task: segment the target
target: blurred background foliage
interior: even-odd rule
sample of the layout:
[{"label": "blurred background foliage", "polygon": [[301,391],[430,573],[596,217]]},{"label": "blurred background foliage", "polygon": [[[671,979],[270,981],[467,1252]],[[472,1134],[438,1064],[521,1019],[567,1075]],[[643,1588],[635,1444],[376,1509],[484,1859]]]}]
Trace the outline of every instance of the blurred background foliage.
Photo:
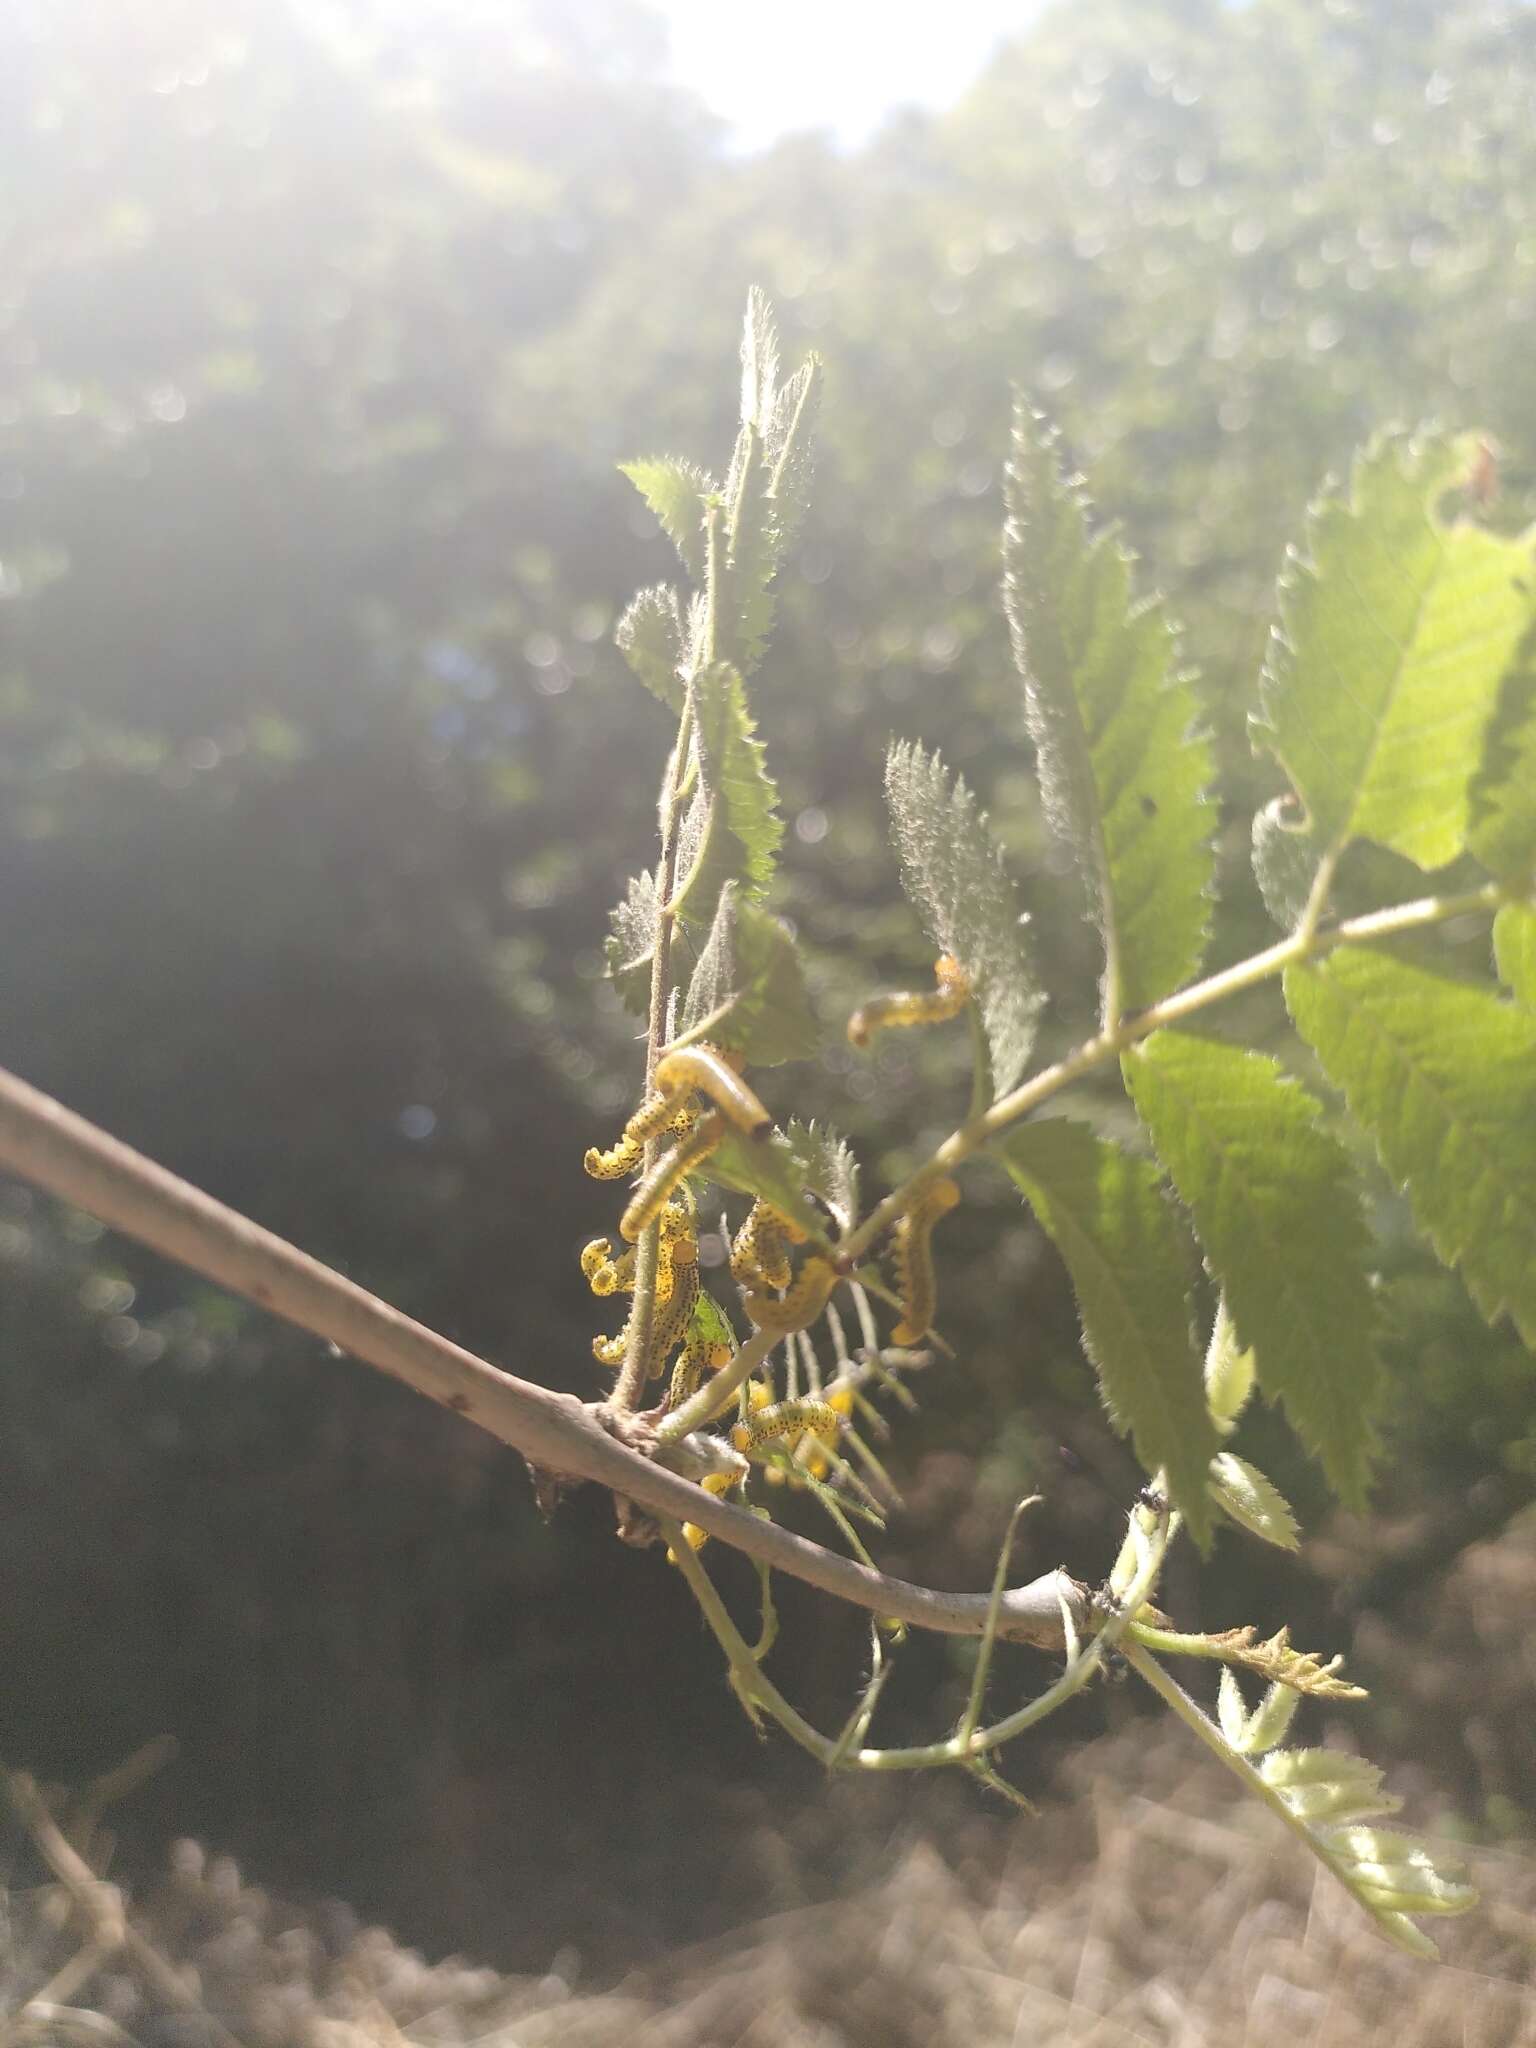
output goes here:
[{"label": "blurred background foliage", "polygon": [[[674,572],[668,546],[613,464],[653,450],[723,464],[736,392],[730,357],[748,283],[772,294],[790,360],[813,345],[829,365],[819,485],[755,697],[791,827],[780,903],[806,939],[831,1050],[766,1079],[776,1109],[834,1114],[882,1181],[951,1124],[965,1085],[953,1043],[848,1054],[838,1026],[860,993],[926,969],[882,833],[878,765],[893,730],[936,742],[982,791],[1017,858],[1064,1044],[1090,1017],[1098,966],[1078,892],[1041,822],[997,597],[1001,469],[1011,383],[1049,410],[1183,619],[1224,763],[1222,956],[1271,936],[1245,871],[1249,814],[1279,787],[1245,739],[1276,570],[1318,480],[1376,426],[1428,417],[1489,430],[1503,449],[1501,522],[1536,513],[1536,13],[1492,0],[1108,0],[1046,12],[940,117],[903,116],[853,154],[806,135],[745,159],[668,79],[659,23],[631,0],[341,0],[292,8],[279,0],[15,0],[0,19],[0,1060],[459,1341],[528,1376],[594,1393],[578,1245],[612,1219],[579,1162],[635,1090],[632,1030],[599,978],[605,913],[649,848],[666,725],[609,640],[630,591]],[[56,1777],[83,1776],[164,1729],[182,1752],[134,1809],[142,1846],[187,1829],[240,1851],[289,1888],[342,1891],[420,1938],[535,1969],[561,1945],[607,1960],[721,1924],[773,1896],[772,1816],[814,1813],[821,1787],[803,1758],[753,1742],[666,1566],[616,1548],[600,1501],[540,1524],[517,1461],[455,1421],[15,1186],[0,1193],[0,1592],[8,1618],[0,1755]],[[1422,1256],[1385,1189],[1379,1209],[1396,1390],[1377,1524],[1340,1523],[1278,1424],[1254,1442],[1322,1531],[1296,1569],[1233,1537],[1183,1602],[1186,1619],[1291,1621],[1321,1648],[1389,1642],[1444,1564],[1536,1493],[1530,1360]],[[1095,1409],[1061,1272],[1000,1182],[950,1232],[945,1326],[958,1351],[893,1455],[909,1500],[886,1548],[894,1569],[981,1584],[1012,1497],[1043,1487],[1033,1558],[1101,1572],[1135,1478]],[[1418,1754],[1464,1827],[1527,1830],[1529,1678],[1469,1720],[1394,1694],[1369,1742]],[[833,1716],[863,1653],[861,1623],[788,1590],[785,1672]],[[892,1726],[933,1727],[963,1678],[949,1645],[914,1641],[891,1697]],[[833,1883],[849,1804],[822,1846]]]}]

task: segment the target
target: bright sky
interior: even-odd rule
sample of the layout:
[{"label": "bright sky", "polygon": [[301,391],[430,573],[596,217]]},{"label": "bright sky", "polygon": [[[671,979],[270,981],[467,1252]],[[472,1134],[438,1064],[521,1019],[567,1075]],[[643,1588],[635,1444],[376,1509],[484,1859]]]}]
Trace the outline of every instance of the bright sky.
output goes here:
[{"label": "bright sky", "polygon": [[829,128],[844,144],[861,141],[893,110],[908,104],[939,108],[955,100],[981,71],[996,43],[1015,32],[1037,11],[1033,0],[652,0],[671,27],[674,77],[734,125],[737,147],[758,148],[788,131]]}]

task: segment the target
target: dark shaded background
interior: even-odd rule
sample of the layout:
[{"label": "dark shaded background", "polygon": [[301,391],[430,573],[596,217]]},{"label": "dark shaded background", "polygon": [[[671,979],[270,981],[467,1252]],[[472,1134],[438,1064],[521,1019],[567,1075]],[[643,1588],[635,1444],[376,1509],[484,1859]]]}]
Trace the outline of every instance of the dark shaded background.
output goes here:
[{"label": "dark shaded background", "polygon": [[[631,1032],[599,979],[605,912],[647,850],[666,724],[611,649],[610,626],[633,587],[672,573],[669,550],[612,465],[650,449],[720,461],[732,427],[734,333],[750,281],[775,298],[789,356],[815,345],[829,365],[820,485],[756,696],[791,826],[783,908],[806,935],[829,1032],[871,980],[922,966],[878,819],[879,760],[892,729],[937,741],[982,789],[1016,857],[1053,989],[1048,1048],[1086,1023],[1098,968],[1078,895],[1040,821],[996,596],[1001,455],[1012,379],[1052,411],[1186,621],[1226,770],[1224,958],[1269,935],[1243,866],[1250,809],[1275,791],[1244,737],[1276,568],[1317,480],[1374,426],[1428,416],[1489,429],[1504,448],[1502,521],[1536,512],[1536,19],[1525,6],[1397,0],[1112,0],[1046,14],[944,118],[906,118],[848,157],[809,137],[736,161],[703,111],[668,87],[656,20],[625,0],[467,0],[440,16],[388,0],[289,9],[278,0],[16,0],[0,19],[0,1061],[415,1314],[518,1372],[590,1394],[592,1312],[574,1254],[611,1216],[579,1162],[635,1086]],[[6,1619],[0,1754],[53,1777],[84,1777],[163,1730],[181,1755],[123,1814],[131,1856],[187,1831],[232,1848],[289,1890],[342,1892],[419,1940],[537,1970],[562,1946],[607,1963],[722,1925],[772,1898],[775,1817],[815,1830],[815,1770],[746,1730],[683,1593],[658,1556],[622,1552],[596,1499],[541,1524],[516,1459],[406,1394],[16,1187],[0,1191],[0,1599]],[[1532,1498],[1531,1361],[1419,1252],[1385,1189],[1377,1206],[1395,1366],[1392,1453],[1371,1532],[1329,1520],[1315,1475],[1274,1423],[1252,1442],[1322,1531],[1297,1568],[1230,1541],[1184,1606],[1344,1647],[1358,1614],[1365,1673],[1441,1565]],[[1135,1477],[1096,1413],[1060,1270],[999,1185],[952,1230],[946,1324],[959,1350],[895,1458],[910,1499],[884,1554],[936,1583],[982,1584],[1011,1498],[1043,1484],[1035,1558],[1101,1572]],[[1383,1683],[1365,1738],[1421,1756],[1466,1828],[1521,1835],[1533,1763],[1529,1684],[1512,1660],[1452,1714]],[[958,1106],[952,1049],[905,1046],[767,1076],[775,1108],[829,1112],[856,1134],[876,1183],[901,1171]],[[814,1710],[836,1718],[863,1653],[861,1622],[787,1588],[784,1672]],[[892,1734],[939,1726],[960,1676],[944,1643],[913,1642],[890,1700]],[[832,1887],[848,1842],[847,1801],[820,1849]],[[1259,1040],[1283,1031],[1267,995],[1242,1020]],[[1131,1711],[1116,1695],[1085,1706],[1079,1728]]]}]

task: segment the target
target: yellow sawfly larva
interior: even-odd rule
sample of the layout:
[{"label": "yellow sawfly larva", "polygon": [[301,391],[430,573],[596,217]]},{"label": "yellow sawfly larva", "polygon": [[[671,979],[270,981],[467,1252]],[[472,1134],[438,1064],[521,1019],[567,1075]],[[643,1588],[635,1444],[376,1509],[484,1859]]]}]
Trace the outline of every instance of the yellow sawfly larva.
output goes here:
[{"label": "yellow sawfly larva", "polygon": [[739,1453],[748,1454],[769,1444],[779,1444],[792,1452],[807,1435],[829,1447],[836,1445],[842,1421],[839,1410],[827,1402],[809,1399],[792,1399],[762,1407],[746,1422],[735,1425],[731,1432],[731,1444]]},{"label": "yellow sawfly larva", "polygon": [[854,1012],[847,1025],[847,1040],[857,1048],[864,1049],[881,1029],[922,1026],[946,1021],[960,1014],[971,994],[970,976],[951,955],[945,954],[934,965],[936,988],[932,993],[897,992],[873,998]]},{"label": "yellow sawfly larva", "polygon": [[639,1183],[620,1221],[620,1233],[627,1242],[635,1243],[654,1219],[661,1215],[676,1187],[720,1145],[725,1133],[725,1119],[716,1111],[702,1117],[692,1131],[659,1159]]},{"label": "yellow sawfly larva", "polygon": [[745,1288],[785,1288],[790,1285],[792,1274],[789,1252],[791,1233],[786,1219],[767,1202],[760,1198],[755,1201],[734,1241],[730,1260],[732,1275]]},{"label": "yellow sawfly larva", "polygon": [[611,1368],[617,1368],[623,1364],[627,1351],[631,1324],[627,1320],[622,1329],[614,1337],[595,1336],[592,1341],[593,1356],[598,1363]]},{"label": "yellow sawfly larva", "polygon": [[960,1192],[955,1182],[947,1177],[938,1179],[925,1189],[912,1209],[896,1225],[895,1256],[898,1289],[903,1316],[891,1333],[894,1343],[908,1345],[919,1342],[931,1326],[936,1312],[936,1285],[931,1252],[931,1236],[937,1221],[960,1201]]},{"label": "yellow sawfly larva", "polygon": [[807,1259],[787,1293],[781,1297],[752,1291],[743,1296],[746,1313],[758,1328],[770,1333],[785,1333],[805,1327],[820,1314],[838,1283],[839,1275],[830,1260],[814,1255]]},{"label": "yellow sawfly larva", "polygon": [[603,1151],[595,1147],[587,1149],[583,1158],[584,1169],[590,1176],[602,1180],[620,1179],[630,1174],[642,1163],[643,1147],[632,1140],[626,1132],[614,1147]]},{"label": "yellow sawfly larva", "polygon": [[682,1135],[692,1128],[696,1112],[685,1106],[679,1106],[677,1092],[658,1089],[651,1094],[631,1118],[624,1131],[624,1139],[642,1146],[650,1140],[667,1134]]},{"label": "yellow sawfly larva", "polygon": [[717,1371],[730,1362],[733,1352],[729,1345],[719,1340],[692,1338],[684,1347],[674,1365],[668,1391],[668,1409],[675,1409],[683,1405],[701,1385],[706,1373]]},{"label": "yellow sawfly larva", "polygon": [[699,1268],[696,1260],[675,1267],[673,1288],[666,1301],[657,1300],[651,1327],[645,1376],[647,1380],[661,1376],[673,1353],[685,1339],[700,1292]]},{"label": "yellow sawfly larva", "polygon": [[734,1069],[726,1056],[707,1044],[684,1047],[664,1055],[657,1065],[655,1077],[657,1089],[674,1100],[693,1092],[706,1096],[729,1122],[751,1139],[764,1140],[772,1131],[773,1121],[765,1106]]}]

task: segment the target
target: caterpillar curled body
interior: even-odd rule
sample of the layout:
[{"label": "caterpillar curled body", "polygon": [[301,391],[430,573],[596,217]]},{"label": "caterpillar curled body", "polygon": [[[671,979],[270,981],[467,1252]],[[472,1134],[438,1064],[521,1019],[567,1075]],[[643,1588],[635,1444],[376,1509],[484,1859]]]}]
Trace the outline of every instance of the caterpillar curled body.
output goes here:
[{"label": "caterpillar curled body", "polygon": [[635,1243],[654,1219],[662,1213],[675,1189],[719,1146],[725,1134],[725,1119],[716,1111],[701,1117],[691,1132],[653,1164],[636,1189],[620,1221],[620,1233],[627,1242]]},{"label": "caterpillar curled body", "polygon": [[962,1013],[971,992],[970,976],[952,955],[944,954],[934,965],[936,987],[933,992],[896,992],[871,999],[854,1012],[847,1025],[848,1041],[857,1048],[865,1049],[878,1031],[889,1028],[922,1026],[946,1021]]},{"label": "caterpillar curled body", "polygon": [[759,1292],[749,1292],[743,1297],[746,1312],[757,1328],[770,1333],[785,1333],[805,1327],[821,1313],[837,1285],[839,1276],[831,1261],[818,1256],[808,1258],[786,1294],[781,1297]]},{"label": "caterpillar curled body", "polygon": [[710,1045],[698,1044],[666,1053],[657,1064],[655,1078],[658,1091],[675,1100],[693,1091],[706,1096],[732,1125],[755,1141],[767,1138],[773,1128],[772,1119],[763,1103],[738,1075],[726,1056]]},{"label": "caterpillar curled body", "polygon": [[792,1272],[789,1255],[789,1245],[804,1234],[760,1197],[754,1204],[735,1239],[730,1262],[732,1274],[744,1288],[784,1288],[790,1285]]},{"label": "caterpillar curled body", "polygon": [[931,1250],[931,1235],[936,1224],[961,1198],[955,1181],[943,1177],[933,1182],[923,1193],[914,1207],[900,1219],[896,1227],[895,1256],[898,1291],[902,1306],[902,1318],[891,1333],[897,1344],[917,1344],[932,1325],[936,1310],[936,1285]]},{"label": "caterpillar curled body", "polygon": [[792,1399],[768,1405],[757,1410],[748,1421],[736,1424],[731,1431],[731,1443],[738,1452],[748,1454],[770,1444],[780,1444],[792,1452],[807,1435],[829,1447],[835,1446],[842,1423],[840,1411],[828,1402],[810,1399]]},{"label": "caterpillar curled body", "polygon": [[692,1128],[696,1111],[679,1101],[678,1092],[658,1089],[650,1094],[625,1127],[624,1139],[642,1146],[650,1140],[667,1134],[682,1135]]},{"label": "caterpillar curled body", "polygon": [[696,1253],[690,1260],[678,1262],[674,1269],[672,1290],[665,1303],[658,1299],[652,1319],[645,1374],[647,1380],[661,1376],[674,1352],[685,1341],[701,1289]]},{"label": "caterpillar curled body", "polygon": [[643,1154],[643,1146],[631,1138],[626,1131],[614,1147],[604,1150],[595,1147],[587,1149],[583,1158],[584,1169],[590,1176],[602,1180],[611,1180],[625,1177],[634,1172],[641,1162]]},{"label": "caterpillar curled body", "polygon": [[733,1357],[731,1346],[717,1339],[695,1337],[689,1339],[674,1364],[668,1390],[667,1404],[669,1409],[677,1409],[697,1391],[706,1373],[720,1370]]}]

